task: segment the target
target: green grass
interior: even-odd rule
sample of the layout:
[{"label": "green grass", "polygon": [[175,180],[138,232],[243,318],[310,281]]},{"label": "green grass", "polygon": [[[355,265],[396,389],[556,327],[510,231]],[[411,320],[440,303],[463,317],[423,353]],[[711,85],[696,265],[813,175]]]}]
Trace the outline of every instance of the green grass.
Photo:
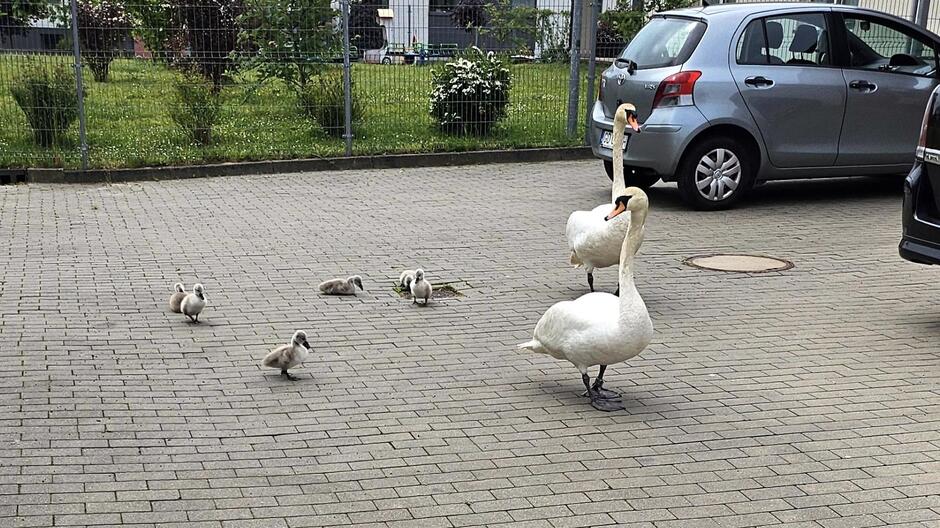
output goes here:
[{"label": "green grass", "polygon": [[[109,83],[94,83],[89,72],[84,76],[87,95],[85,101],[90,162],[92,168],[113,168],[336,156],[344,154],[343,140],[328,137],[317,125],[305,119],[298,110],[293,92],[279,81],[270,81],[259,86],[251,72],[241,73],[223,91],[223,118],[213,134],[214,143],[204,148],[189,142],[170,119],[168,109],[172,103],[174,72],[164,66],[141,60],[120,60],[113,63]],[[576,145],[583,134],[583,115],[576,138],[565,135],[568,64],[536,64],[512,65],[513,81],[508,115],[487,138],[452,137],[436,131],[427,108],[432,67],[353,64],[353,84],[364,113],[360,122],[354,124],[354,155],[455,151]],[[60,147],[44,149],[33,145],[25,117],[10,95],[10,83],[30,61],[67,61],[67,57],[0,55],[0,167],[56,167],[77,168],[80,164],[77,121]],[[584,79],[579,114],[583,113]]]}]

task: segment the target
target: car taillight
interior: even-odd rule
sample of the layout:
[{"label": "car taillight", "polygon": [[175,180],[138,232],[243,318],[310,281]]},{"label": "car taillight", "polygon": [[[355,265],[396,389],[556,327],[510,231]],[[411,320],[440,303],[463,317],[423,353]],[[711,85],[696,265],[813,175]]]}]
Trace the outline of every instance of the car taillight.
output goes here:
[{"label": "car taillight", "polygon": [[701,77],[702,73],[699,71],[683,71],[670,76],[663,80],[660,84],[656,92],[653,103],[653,108],[663,107],[686,106],[693,104],[693,94],[695,82]]},{"label": "car taillight", "polygon": [[936,94],[930,94],[923,118],[918,144],[916,150],[916,158],[923,161],[926,147],[926,139],[928,123],[933,112]]}]

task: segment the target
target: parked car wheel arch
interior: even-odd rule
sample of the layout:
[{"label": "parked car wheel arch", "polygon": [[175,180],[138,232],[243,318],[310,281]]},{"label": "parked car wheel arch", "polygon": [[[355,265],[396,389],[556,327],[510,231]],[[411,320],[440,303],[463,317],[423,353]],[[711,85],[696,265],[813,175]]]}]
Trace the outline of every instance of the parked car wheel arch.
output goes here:
[{"label": "parked car wheel arch", "polygon": [[[730,137],[739,141],[746,147],[750,162],[755,173],[759,175],[764,162],[765,154],[758,140],[746,129],[737,125],[725,123],[707,127],[693,136],[683,150],[683,157],[678,162],[676,168],[681,167],[693,146],[714,137]],[[663,181],[676,181],[676,174],[663,176]]]}]

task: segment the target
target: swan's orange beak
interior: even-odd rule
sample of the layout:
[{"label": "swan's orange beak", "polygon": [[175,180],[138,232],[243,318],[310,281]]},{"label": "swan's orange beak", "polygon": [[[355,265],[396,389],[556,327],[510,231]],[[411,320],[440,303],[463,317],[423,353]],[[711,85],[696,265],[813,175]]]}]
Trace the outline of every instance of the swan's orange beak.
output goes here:
[{"label": "swan's orange beak", "polygon": [[608,221],[612,219],[625,211],[627,207],[623,203],[618,201],[611,213],[605,217],[605,221]]},{"label": "swan's orange beak", "polygon": [[628,123],[635,133],[639,133],[640,129],[638,121],[635,114],[631,112],[627,112],[627,119]]}]

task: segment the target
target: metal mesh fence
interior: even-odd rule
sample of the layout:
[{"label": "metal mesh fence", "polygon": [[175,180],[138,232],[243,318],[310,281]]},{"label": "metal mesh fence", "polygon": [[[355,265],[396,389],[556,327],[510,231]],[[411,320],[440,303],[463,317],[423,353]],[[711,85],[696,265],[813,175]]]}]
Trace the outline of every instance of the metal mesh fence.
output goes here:
[{"label": "metal mesh fence", "polygon": [[[186,4],[151,0],[60,0],[31,4],[1,0],[0,37],[0,167],[81,166],[82,153],[75,86],[82,85],[89,167],[101,168],[342,155],[346,153],[343,2],[327,0],[187,0]],[[584,67],[579,75],[578,125],[574,134],[568,132],[570,2],[561,0],[556,4],[505,0],[428,2],[359,0],[348,2],[352,154],[416,152],[571,145],[580,143],[585,102]],[[80,84],[76,78],[72,25],[76,25],[83,76]],[[16,94],[30,92],[31,102]]]},{"label": "metal mesh fence", "polygon": [[[104,168],[327,156],[349,154],[353,155],[573,145],[583,143],[586,108],[596,95],[588,79],[589,64],[571,60],[572,29],[577,35],[580,59],[590,59],[593,46],[601,62],[615,57],[656,7],[673,7],[667,0],[652,3],[629,0],[489,0],[188,0],[184,3],[153,0],[0,0],[0,167],[81,167],[87,154],[87,166]],[[910,18],[910,0],[861,0],[862,5]],[[348,94],[351,137],[345,137]],[[349,70],[344,69],[345,49],[349,52]]]}]

